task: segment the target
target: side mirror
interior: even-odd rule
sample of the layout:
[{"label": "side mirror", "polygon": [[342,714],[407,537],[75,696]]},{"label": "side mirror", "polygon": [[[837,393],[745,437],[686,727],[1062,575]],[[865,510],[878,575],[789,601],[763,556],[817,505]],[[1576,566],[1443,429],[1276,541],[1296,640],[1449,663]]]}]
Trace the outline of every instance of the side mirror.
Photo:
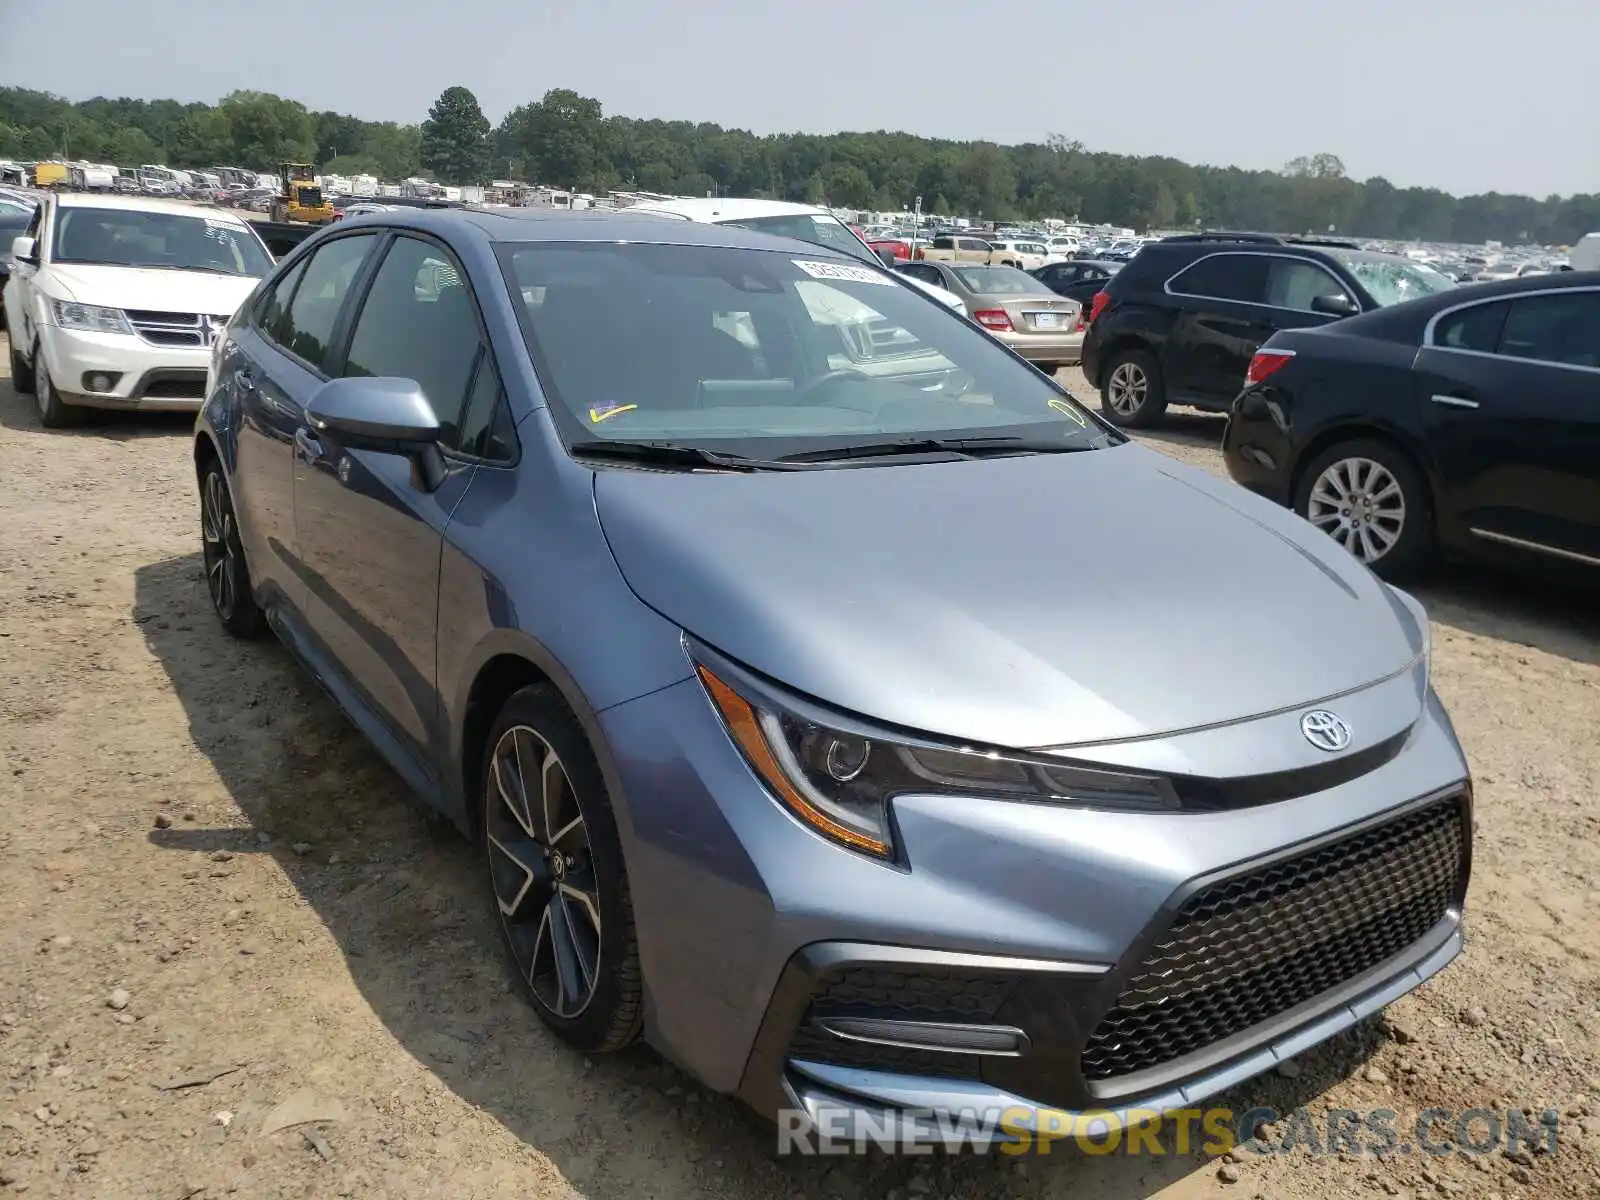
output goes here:
[{"label": "side mirror", "polygon": [[437,490],[445,477],[445,465],[439,446],[441,428],[428,400],[414,380],[382,377],[350,377],[330,380],[312,395],[306,406],[307,419],[313,431],[344,447],[403,456],[412,461],[418,486],[427,491]]},{"label": "side mirror", "polygon": [[16,236],[11,245],[11,254],[16,261],[38,266],[38,258],[36,252],[36,239],[28,236]]},{"label": "side mirror", "polygon": [[1326,293],[1314,297],[1311,302],[1311,311],[1340,318],[1357,315],[1360,311],[1358,305],[1348,295],[1341,293]]}]

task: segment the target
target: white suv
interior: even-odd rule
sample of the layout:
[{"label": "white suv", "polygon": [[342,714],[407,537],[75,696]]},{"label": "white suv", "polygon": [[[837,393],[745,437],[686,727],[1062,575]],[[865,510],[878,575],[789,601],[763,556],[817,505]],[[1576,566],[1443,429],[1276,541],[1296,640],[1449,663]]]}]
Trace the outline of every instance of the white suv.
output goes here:
[{"label": "white suv", "polygon": [[274,261],[246,219],[232,213],[150,198],[65,194],[46,197],[24,234],[11,242],[12,270],[3,296],[13,381],[18,391],[35,393],[41,421],[50,428],[74,424],[86,408],[197,411],[204,402],[211,344]]}]

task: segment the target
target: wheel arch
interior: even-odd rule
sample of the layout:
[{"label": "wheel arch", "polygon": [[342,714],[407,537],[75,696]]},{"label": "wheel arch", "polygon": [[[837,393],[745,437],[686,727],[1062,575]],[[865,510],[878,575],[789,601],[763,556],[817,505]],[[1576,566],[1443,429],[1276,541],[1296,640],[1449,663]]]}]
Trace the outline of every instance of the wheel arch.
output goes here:
[{"label": "wheel arch", "polygon": [[548,685],[559,694],[580,725],[601,770],[626,847],[632,824],[622,794],[620,776],[597,715],[570,673],[547,647],[518,630],[498,629],[480,649],[477,664],[465,677],[450,717],[452,740],[450,780],[459,790],[459,804],[452,805],[456,825],[473,840],[479,836],[481,819],[478,803],[482,787],[481,770],[489,734],[501,709],[515,692],[529,686]]}]

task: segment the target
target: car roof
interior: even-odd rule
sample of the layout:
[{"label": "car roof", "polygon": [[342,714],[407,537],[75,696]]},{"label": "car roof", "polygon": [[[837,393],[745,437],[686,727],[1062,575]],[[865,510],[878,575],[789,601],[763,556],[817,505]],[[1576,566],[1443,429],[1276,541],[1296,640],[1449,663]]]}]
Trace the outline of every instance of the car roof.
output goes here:
[{"label": "car roof", "polygon": [[833,215],[820,206],[773,200],[707,197],[643,202],[623,211],[649,212],[676,215],[693,221],[711,223],[776,216],[813,215]]},{"label": "car roof", "polygon": [[58,208],[82,208],[166,213],[210,219],[238,225],[248,225],[247,219],[235,212],[174,200],[167,200],[151,197],[104,194],[61,193],[55,197]]},{"label": "car roof", "polygon": [[[645,212],[593,210],[567,211],[550,209],[466,207],[450,209],[399,209],[344,218],[337,226],[340,230],[365,227],[403,226],[444,235],[470,232],[495,243],[556,242],[634,242],[795,252],[802,242],[732,226],[666,217]],[[816,243],[803,243],[807,258],[823,256],[847,262],[858,260]]]}]

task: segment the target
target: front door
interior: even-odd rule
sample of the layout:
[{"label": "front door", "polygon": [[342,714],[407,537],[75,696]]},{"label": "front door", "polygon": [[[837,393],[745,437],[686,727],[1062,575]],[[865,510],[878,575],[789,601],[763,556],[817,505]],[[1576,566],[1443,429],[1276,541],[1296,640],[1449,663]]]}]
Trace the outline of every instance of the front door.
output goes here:
[{"label": "front door", "polygon": [[[470,485],[475,467],[454,457],[441,487],[427,491],[408,458],[341,446],[333,434],[301,428],[295,484],[296,525],[307,586],[307,622],[313,640],[343,680],[426,772],[436,760],[438,711],[435,689],[435,650],[439,573],[444,532],[454,509]],[[463,412],[478,369],[491,372],[478,310],[462,269],[446,249],[431,241],[407,234],[396,237],[387,249],[355,316],[339,375],[407,378],[419,384],[439,419],[445,451],[457,450]]]},{"label": "front door", "polygon": [[1462,309],[1441,318],[1416,361],[1418,401],[1427,424],[1437,472],[1469,537],[1555,557],[1600,565],[1600,290],[1574,288],[1502,299]]}]

